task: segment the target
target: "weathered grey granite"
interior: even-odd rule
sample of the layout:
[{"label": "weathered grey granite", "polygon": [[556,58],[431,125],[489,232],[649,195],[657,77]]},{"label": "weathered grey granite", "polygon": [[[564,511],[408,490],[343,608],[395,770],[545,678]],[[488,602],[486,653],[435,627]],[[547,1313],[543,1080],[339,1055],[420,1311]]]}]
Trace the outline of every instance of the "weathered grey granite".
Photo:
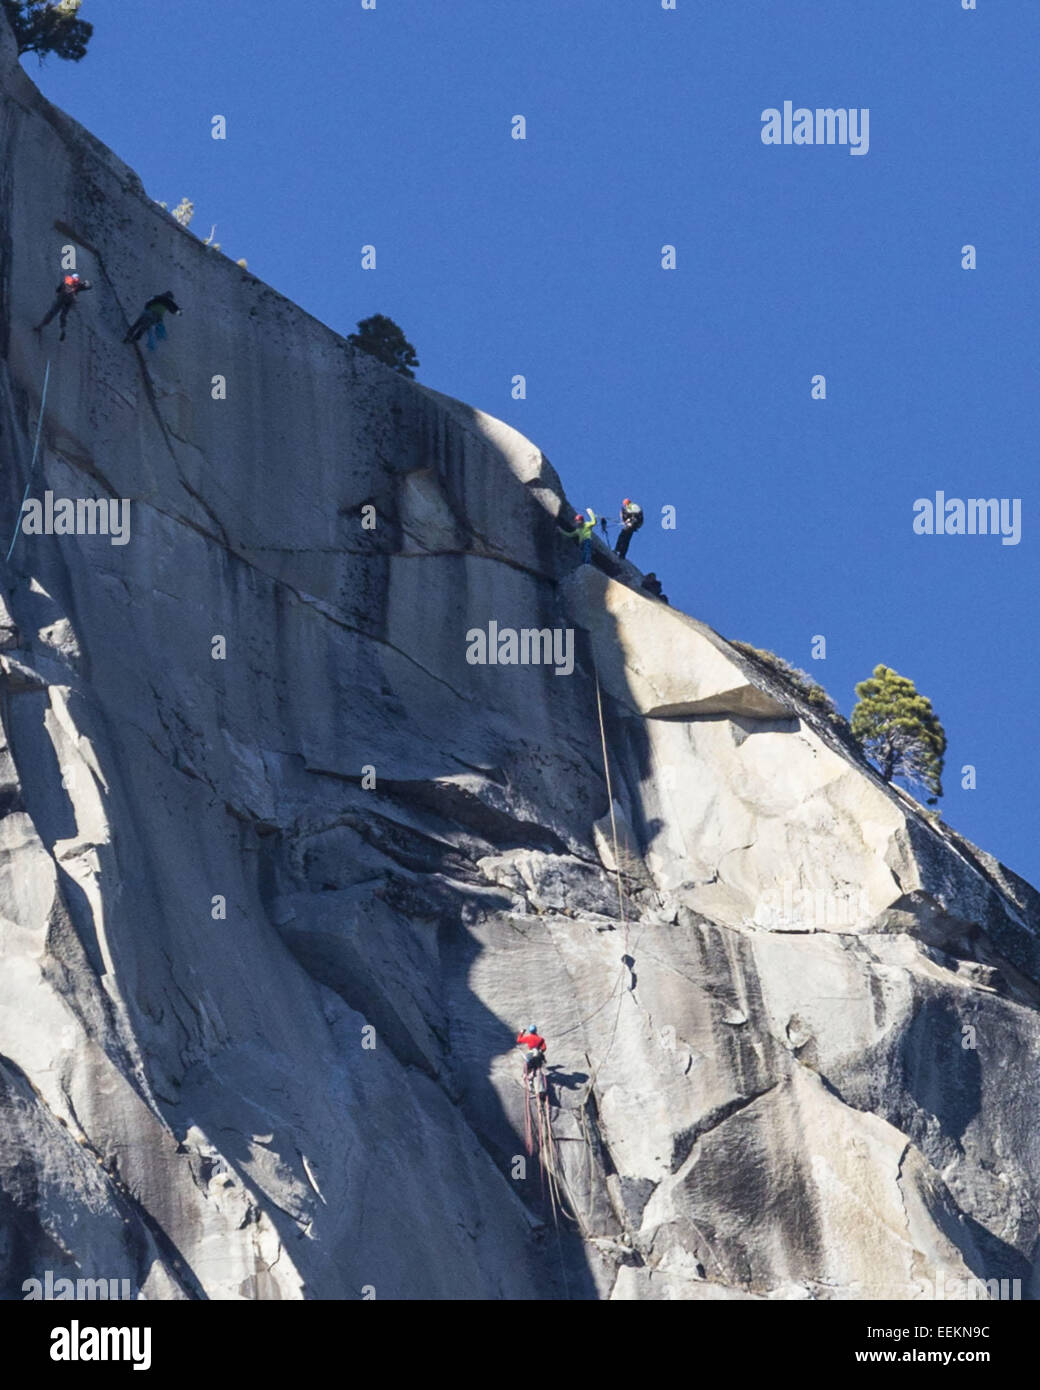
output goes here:
[{"label": "weathered grey granite", "polygon": [[[25,483],[46,360],[53,366],[34,495],[131,499],[131,538],[22,535],[4,577],[0,631],[0,1293],[11,1298],[42,1272],[128,1279],[144,1298],[909,1298],[929,1296],[937,1276],[1033,1279],[1039,1194],[1037,894],[878,781],[812,711],[707,628],[627,586],[628,565],[575,573],[577,551],[555,528],[572,510],[541,451],[502,422],[392,374],[171,221],[115,156],[38,95],[0,24],[0,436],[5,462],[1,515],[11,524]],[[549,1038],[554,1130],[570,1213],[556,1238],[535,1162],[518,1177],[524,1122],[515,1029],[533,1020]],[[489,625],[576,630],[575,669],[467,662],[470,634]],[[67,343],[34,333],[70,244],[95,288],[72,313]],[[171,287],[185,310],[154,355],[120,341],[146,296]],[[598,671],[615,813],[611,827],[597,713]]]}]

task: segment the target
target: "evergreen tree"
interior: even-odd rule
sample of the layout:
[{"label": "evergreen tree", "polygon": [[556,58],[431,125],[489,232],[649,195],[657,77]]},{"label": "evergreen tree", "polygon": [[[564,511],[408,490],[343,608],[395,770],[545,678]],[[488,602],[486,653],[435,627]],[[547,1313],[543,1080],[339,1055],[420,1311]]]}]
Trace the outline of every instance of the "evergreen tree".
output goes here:
[{"label": "evergreen tree", "polygon": [[0,0],[5,15],[11,26],[18,44],[19,53],[36,52],[41,57],[51,52],[64,60],[79,61],[85,56],[89,40],[93,32],[93,26],[77,16],[83,0]]},{"label": "evergreen tree", "polygon": [[851,715],[851,731],[865,755],[875,763],[887,783],[897,776],[925,789],[938,799],[942,794],[941,778],[946,747],[946,734],[928,699],[917,692],[913,682],[883,665],[877,665],[872,676],[855,687],[859,701]]},{"label": "evergreen tree", "polygon": [[350,334],[347,340],[351,345],[365,351],[404,376],[414,378],[415,372],[411,369],[420,365],[413,346],[407,341],[401,328],[388,317],[378,314],[358,322],[359,332]]}]

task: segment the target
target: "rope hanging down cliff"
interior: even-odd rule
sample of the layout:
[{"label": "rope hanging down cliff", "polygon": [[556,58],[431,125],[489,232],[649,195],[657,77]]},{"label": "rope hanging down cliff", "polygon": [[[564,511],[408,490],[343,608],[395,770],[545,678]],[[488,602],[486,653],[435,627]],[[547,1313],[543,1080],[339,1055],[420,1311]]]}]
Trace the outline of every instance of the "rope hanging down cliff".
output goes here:
[{"label": "rope hanging down cliff", "polygon": [[627,924],[625,916],[624,903],[613,796],[606,742],[600,684],[597,666],[593,655],[593,665],[595,681],[598,719],[605,778],[607,788],[612,838],[620,917],[625,935],[627,955]]},{"label": "rope hanging down cliff", "polygon": [[21,526],[22,515],[31,484],[39,448],[50,375],[51,360],[47,360],[42,395],[31,461],[25,488],[15,521],[14,528],[5,561],[9,563]]},{"label": "rope hanging down cliff", "polygon": [[[621,916],[625,938],[625,951],[623,959],[623,971],[631,960],[628,942],[628,925],[625,915],[614,807],[607,752],[598,669],[593,656],[599,722],[604,769],[610,803],[610,814],[615,868]],[[585,1123],[585,1107],[599,1071],[611,1048],[615,1037],[624,994],[621,990],[610,1040],[607,1048],[590,1077],[580,1109],[581,1121],[584,1139],[591,1163],[591,1139]],[[693,1225],[707,1248],[725,1280],[729,1277],[714,1248],[698,1227]]]},{"label": "rope hanging down cliff", "polygon": [[[620,987],[631,961],[628,936],[628,922],[626,917],[617,832],[602,705],[601,690],[597,666],[593,655],[598,717],[605,777],[610,805],[610,817],[614,859],[620,913],[624,935],[625,949],[622,961],[622,974],[608,998],[586,1019],[573,1027],[581,1027],[602,1010],[614,995],[618,992],[618,1004],[608,1046],[592,1071],[578,1110],[589,1166],[588,1180],[591,1188],[592,1139],[586,1121],[586,1107],[600,1069],[608,1056],[615,1039],[624,992]],[[725,1280],[730,1277],[711,1243],[695,1223],[694,1227]],[[572,1199],[571,1204],[577,1216],[578,1209]],[[579,1216],[578,1224],[584,1229]]]},{"label": "rope hanging down cliff", "polygon": [[608,995],[589,1015],[556,1035],[557,1040],[583,1028],[607,1006],[615,995],[619,995],[618,1006],[607,1049],[598,1063],[586,1089],[583,1104],[590,1093],[599,1069],[611,1048],[615,1037],[623,992],[622,986],[629,967],[628,922],[625,910],[624,894],[612,786],[606,740],[601,691],[597,665],[593,656],[593,661],[598,719],[605,779],[608,795],[614,863],[620,917],[624,938],[624,950],[621,969],[617,982]]},{"label": "rope hanging down cliff", "polygon": [[617,991],[618,1003],[607,1047],[593,1069],[582,1098],[582,1111],[593,1090],[598,1073],[610,1052],[616,1036],[624,994],[622,987],[630,958],[628,943],[628,924],[625,912],[624,897],[612,786],[606,740],[600,683],[597,664],[593,655],[593,665],[595,681],[598,718],[605,779],[607,788],[615,870],[620,916],[624,938],[624,949],[619,977],[610,997]]}]

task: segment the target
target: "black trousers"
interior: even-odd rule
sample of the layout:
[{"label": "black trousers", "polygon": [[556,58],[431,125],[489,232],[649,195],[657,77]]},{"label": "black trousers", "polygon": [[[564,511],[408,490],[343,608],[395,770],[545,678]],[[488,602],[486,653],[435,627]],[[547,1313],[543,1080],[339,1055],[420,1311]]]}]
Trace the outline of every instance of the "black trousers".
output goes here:
[{"label": "black trousers", "polygon": [[161,322],[162,316],[150,310],[146,310],[141,313],[128,332],[124,342],[135,342],[150,328]]},{"label": "black trousers", "polygon": [[624,558],[627,554],[628,549],[632,538],[637,528],[626,526],[623,524],[617,539],[615,547],[615,553],[620,557]]},{"label": "black trousers", "polygon": [[60,294],[55,300],[52,306],[38,327],[41,329],[50,323],[56,315],[61,314],[60,326],[63,331],[66,326],[67,315],[75,303],[75,299]]}]

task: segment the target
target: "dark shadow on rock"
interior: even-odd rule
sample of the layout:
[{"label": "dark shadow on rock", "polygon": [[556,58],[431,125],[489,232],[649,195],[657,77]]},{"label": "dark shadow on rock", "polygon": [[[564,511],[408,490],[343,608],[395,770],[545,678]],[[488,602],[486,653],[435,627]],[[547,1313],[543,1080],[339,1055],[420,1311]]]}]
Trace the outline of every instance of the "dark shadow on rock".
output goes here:
[{"label": "dark shadow on rock", "polygon": [[900,1042],[899,1056],[906,1092],[924,1112],[935,1116],[943,1134],[960,1145],[967,1127],[979,1111],[981,1100],[982,1070],[977,1050],[962,1047],[963,1021],[950,1001],[928,997],[920,1006]]},{"label": "dark shadow on rock", "polygon": [[[167,1273],[188,1299],[207,1300],[179,1250],[146,1209],[106,1166],[106,1196],[111,1205],[108,1215],[114,1268],[84,1268],[81,1251],[67,1249],[67,1241],[56,1236],[54,1205],[67,1207],[71,1188],[69,1180],[79,1165],[90,1164],[101,1156],[83,1149],[68,1128],[43,1103],[26,1074],[12,1059],[0,1055],[0,1130],[3,1136],[0,1167],[0,1300],[17,1300],[26,1298],[25,1282],[33,1277],[42,1283],[48,1270],[54,1279],[126,1281],[134,1295],[148,1279],[156,1252],[166,1262]],[[64,1166],[55,1160],[65,1150]]]},{"label": "dark shadow on rock", "polygon": [[587,1082],[589,1078],[587,1073],[579,1071],[566,1072],[558,1065],[550,1065],[546,1068],[551,1084],[555,1087],[570,1090],[577,1090]]},{"label": "dark shadow on rock", "polygon": [[[986,1282],[995,1281],[998,1286],[997,1296],[1003,1298],[1005,1294],[1002,1286],[1005,1280],[1011,1285],[1006,1296],[1014,1298],[1013,1283],[1020,1280],[1020,1298],[1035,1299],[1037,1291],[1033,1286],[1034,1275],[1032,1262],[1012,1246],[998,1238],[971,1216],[963,1213],[962,1221],[971,1238],[971,1245],[961,1239],[957,1243],[967,1264],[977,1278]],[[972,1244],[979,1253],[976,1258]]]},{"label": "dark shadow on rock", "polygon": [[[72,801],[63,783],[62,770],[43,719],[50,707],[46,690],[32,690],[12,695],[7,702],[6,725],[11,749],[22,790],[22,801],[45,848],[52,852],[56,842],[76,839],[78,832]],[[71,921],[92,969],[99,978],[106,973],[94,924],[93,913],[83,888],[73,879],[59,862],[54,861],[60,890]],[[77,767],[77,775],[91,776],[86,769]]]},{"label": "dark shadow on rock", "polygon": [[[524,1151],[522,1129],[508,1116],[490,1080],[489,1060],[514,1044],[514,1037],[503,1028],[502,1020],[477,1001],[467,982],[483,948],[473,936],[446,928],[440,934],[440,954],[445,975],[444,986],[449,1017],[465,1016],[465,1044],[445,1060],[455,1079],[461,1111],[497,1167],[538,1221],[547,1227],[554,1223],[550,1198],[541,1187],[538,1161],[525,1163],[524,1176],[516,1181],[510,1176]],[[583,1240],[570,1223],[561,1223],[557,1240],[534,1243],[541,1267],[539,1278],[545,1298],[591,1300],[599,1298],[589,1267]],[[516,1072],[517,1101],[514,1113],[522,1115],[524,1080],[522,1063],[518,1058]],[[554,1105],[558,1073],[550,1076],[549,1101]]]}]

